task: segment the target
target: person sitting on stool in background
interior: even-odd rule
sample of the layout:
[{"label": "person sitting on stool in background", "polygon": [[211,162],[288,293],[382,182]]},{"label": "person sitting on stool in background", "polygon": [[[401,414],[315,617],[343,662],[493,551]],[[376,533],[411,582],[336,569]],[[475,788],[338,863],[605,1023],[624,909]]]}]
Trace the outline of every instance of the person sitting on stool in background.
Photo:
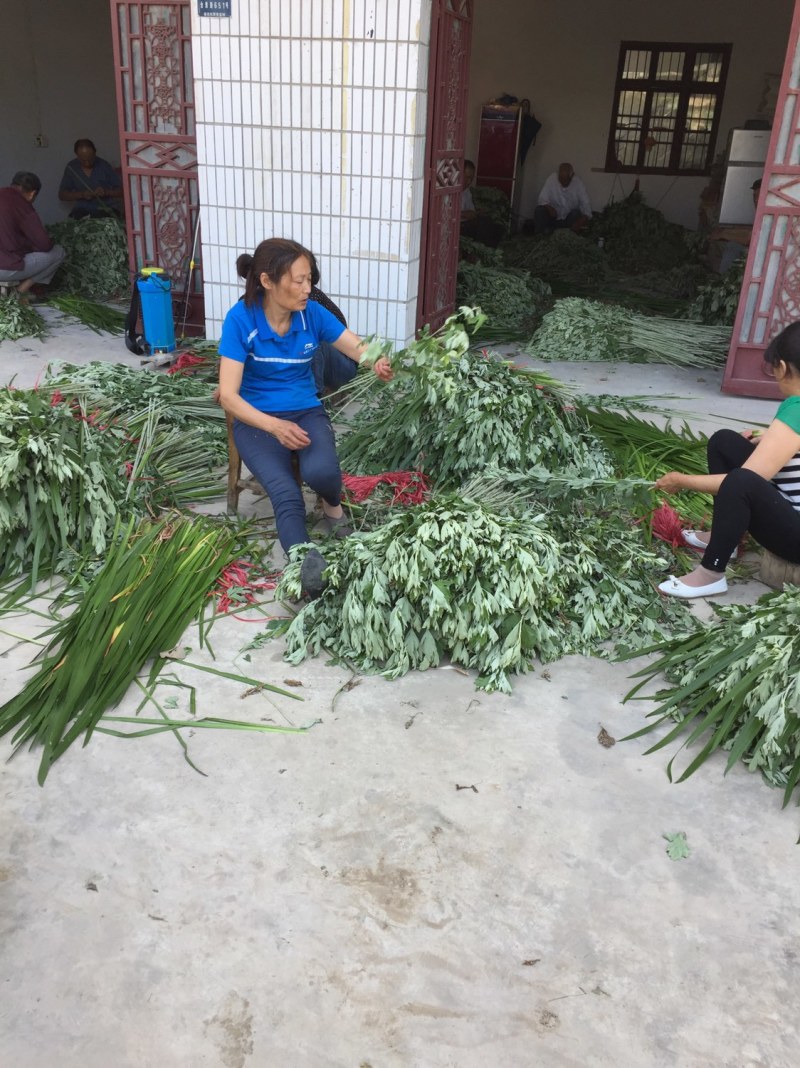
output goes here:
[{"label": "person sitting on stool in background", "polygon": [[540,193],[534,215],[535,233],[550,233],[556,229],[568,228],[580,234],[590,222],[592,213],[591,204],[584,183],[575,174],[573,166],[567,162],[559,164],[558,171],[551,174],[547,179]]},{"label": "person sitting on stool in background", "polygon": [[475,177],[476,170],[473,161],[464,159],[463,168],[463,188],[461,198],[461,218],[460,231],[462,235],[491,247],[497,247],[505,235],[505,228],[499,223],[493,221],[481,214],[475,206],[471,190]]},{"label": "person sitting on stool in background", "polygon": [[123,216],[123,210],[121,195],[122,186],[119,175],[107,161],[97,156],[94,142],[85,138],[76,141],[74,146],[75,158],[66,166],[59,189],[59,199],[67,203],[76,202],[69,214],[70,218]]},{"label": "person sitting on stool in background", "polygon": [[55,244],[45,229],[33,205],[41,187],[41,180],[34,173],[21,171],[13,176],[10,186],[0,189],[0,283],[18,282],[17,293],[24,296],[35,284],[48,285],[65,256],[64,248]]}]

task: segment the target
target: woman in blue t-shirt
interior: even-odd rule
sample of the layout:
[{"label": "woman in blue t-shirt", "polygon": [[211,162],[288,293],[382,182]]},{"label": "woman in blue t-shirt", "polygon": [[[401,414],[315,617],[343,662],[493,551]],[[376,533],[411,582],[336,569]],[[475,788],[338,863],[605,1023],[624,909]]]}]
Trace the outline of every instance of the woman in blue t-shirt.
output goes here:
[{"label": "woman in blue t-shirt", "polygon": [[748,532],[765,549],[794,564],[800,564],[800,323],[793,323],[774,339],[765,352],[763,369],[775,379],[784,398],[769,428],[753,442],[753,431],[740,434],[731,430],[719,430],[708,441],[709,476],[702,476],[671,472],[656,481],[655,487],[669,493],[685,489],[715,494],[711,534],[690,530],[682,532],[687,543],[705,550],[699,567],[681,578],[671,576],[658,587],[662,593],[681,598],[691,598],[725,593],[727,589],[725,570],[741,539]]},{"label": "woman in blue t-shirt", "polygon": [[[341,477],[331,422],[319,398],[312,370],[314,352],[325,341],[357,364],[367,345],[322,305],[310,301],[313,255],[297,242],[273,238],[260,243],[253,255],[241,255],[237,261],[238,275],[246,280],[244,297],[226,314],[220,344],[220,402],[233,419],[233,437],[242,459],[270,497],[279,539],[284,550],[307,541],[304,500],[292,469],[292,454],[297,453],[302,480],[320,495],[325,516],[334,532],[344,521],[341,500]],[[304,557],[301,574],[304,592],[314,597],[322,591],[325,560],[315,548]],[[384,356],[375,363],[374,372],[385,382],[393,377],[389,361]]]}]

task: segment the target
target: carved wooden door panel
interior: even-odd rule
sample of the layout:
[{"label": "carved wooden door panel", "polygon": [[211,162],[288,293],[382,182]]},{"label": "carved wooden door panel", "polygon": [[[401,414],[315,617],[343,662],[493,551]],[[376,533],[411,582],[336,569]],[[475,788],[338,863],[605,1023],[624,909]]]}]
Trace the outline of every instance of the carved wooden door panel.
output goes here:
[{"label": "carved wooden door panel", "polygon": [[[185,294],[199,210],[191,48],[191,0],[172,0],[166,3],[135,2],[131,0],[110,0],[116,77],[119,127],[130,263],[132,271],[151,264],[167,269],[177,294]],[[203,325],[202,285],[198,269],[194,271],[189,286],[191,323]],[[199,242],[193,258],[199,263]]]},{"label": "carved wooden door panel", "polygon": [[748,396],[778,398],[780,393],[774,381],[763,373],[763,354],[770,340],[789,323],[800,319],[800,2],[796,2],[765,169],[748,254],[743,285],[722,387],[724,391]]},{"label": "carved wooden door panel", "polygon": [[428,324],[435,330],[454,309],[459,237],[460,212],[472,19],[472,0],[433,0],[428,90],[428,111],[424,205],[423,209],[417,327]]}]

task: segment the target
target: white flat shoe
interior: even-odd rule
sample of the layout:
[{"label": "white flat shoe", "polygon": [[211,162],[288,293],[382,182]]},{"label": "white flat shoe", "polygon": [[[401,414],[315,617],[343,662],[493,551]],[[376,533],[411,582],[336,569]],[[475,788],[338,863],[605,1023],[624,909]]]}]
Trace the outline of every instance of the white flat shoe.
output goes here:
[{"label": "white flat shoe", "polygon": [[659,584],[658,589],[663,594],[683,599],[688,599],[718,595],[727,592],[727,581],[724,575],[717,581],[698,587],[688,585],[671,574],[668,579]]},{"label": "white flat shoe", "polygon": [[[700,532],[689,529],[683,529],[681,532],[684,542],[691,547],[703,550],[707,549],[708,543],[701,540],[698,536]],[[734,551],[729,559],[734,560],[738,555],[738,549],[734,549]]]}]

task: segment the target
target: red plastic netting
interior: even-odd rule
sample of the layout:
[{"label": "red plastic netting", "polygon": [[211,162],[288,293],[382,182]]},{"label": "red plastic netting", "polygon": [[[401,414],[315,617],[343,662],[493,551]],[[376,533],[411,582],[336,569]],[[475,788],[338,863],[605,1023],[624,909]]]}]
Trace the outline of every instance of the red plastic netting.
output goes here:
[{"label": "red plastic netting", "polygon": [[651,527],[653,535],[677,548],[686,547],[682,534],[683,521],[677,511],[667,503],[663,503],[652,513]]},{"label": "red plastic netting", "polygon": [[343,474],[343,485],[349,497],[356,503],[364,501],[381,485],[393,489],[392,504],[414,505],[422,503],[427,497],[430,491],[428,478],[421,471],[398,471],[384,473],[374,476],[359,476]]}]

